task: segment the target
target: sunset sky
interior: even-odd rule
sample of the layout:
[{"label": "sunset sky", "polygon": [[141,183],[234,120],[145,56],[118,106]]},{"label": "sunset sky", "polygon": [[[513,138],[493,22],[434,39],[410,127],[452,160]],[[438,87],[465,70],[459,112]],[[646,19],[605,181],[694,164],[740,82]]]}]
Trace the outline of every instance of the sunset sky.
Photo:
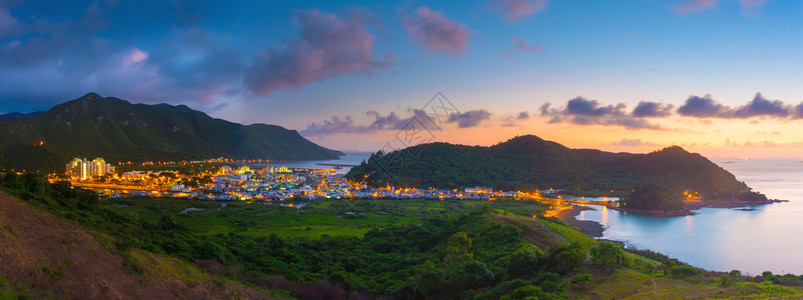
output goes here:
[{"label": "sunset sky", "polygon": [[491,145],[518,135],[532,134],[575,148],[594,148],[612,151],[645,152],[676,144],[711,157],[803,157],[798,149],[803,143],[803,1],[759,0],[609,0],[605,1],[553,0],[433,1],[198,1],[26,1],[0,0],[0,113],[40,111],[91,92],[135,102],[185,104],[219,118],[246,124],[267,122],[298,130],[312,141],[334,149],[374,151],[384,146],[440,91],[456,108],[432,134],[434,140],[475,145]]}]

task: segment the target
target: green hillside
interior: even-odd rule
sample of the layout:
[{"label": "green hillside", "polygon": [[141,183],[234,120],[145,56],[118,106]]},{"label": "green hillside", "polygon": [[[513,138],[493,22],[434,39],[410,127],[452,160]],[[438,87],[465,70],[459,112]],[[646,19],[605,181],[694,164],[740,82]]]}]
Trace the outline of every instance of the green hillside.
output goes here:
[{"label": "green hillside", "polygon": [[211,117],[184,105],[174,106],[166,104],[151,105],[133,104],[113,97],[103,98],[96,94],[90,93],[80,98],[58,105],[43,113],[18,121],[0,122],[0,155],[14,162],[13,168],[46,171],[59,170],[73,157],[102,157],[111,162],[124,161],[157,161],[202,159],[219,157],[246,159],[298,160],[336,159],[342,152],[326,149],[305,139],[296,131],[273,125],[257,124],[246,126]]},{"label": "green hillside", "polygon": [[531,135],[517,137],[491,147],[456,145],[445,143],[424,144],[387,154],[376,153],[365,163],[352,169],[347,176],[351,178],[363,178],[368,175],[368,184],[380,186],[388,183],[399,186],[454,188],[473,186],[487,186],[507,190],[525,190],[559,188],[577,191],[611,191],[624,195],[639,185],[650,183],[664,185],[675,191],[694,190],[709,198],[729,198],[748,188],[745,184],[737,180],[735,176],[698,154],[690,153],[676,146],[645,154],[613,153],[587,149],[571,149],[554,142],[547,141]]},{"label": "green hillside", "polygon": [[329,200],[312,202],[302,208],[241,202],[219,203],[199,200],[100,198],[94,193],[63,182],[47,183],[41,174],[0,174],[0,203],[5,208],[0,213],[0,299],[49,298],[104,299],[249,299],[272,298],[322,299],[728,299],[801,299],[803,276],[765,272],[760,276],[745,276],[736,270],[726,273],[701,270],[665,256],[645,250],[626,250],[610,242],[593,239],[556,219],[542,216],[550,205],[529,200],[379,200],[367,201]]}]

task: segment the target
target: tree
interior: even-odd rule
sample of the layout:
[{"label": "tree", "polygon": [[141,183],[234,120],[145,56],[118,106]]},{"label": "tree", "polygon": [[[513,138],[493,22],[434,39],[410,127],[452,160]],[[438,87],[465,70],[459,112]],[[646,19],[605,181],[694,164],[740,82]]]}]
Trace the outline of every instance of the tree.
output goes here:
[{"label": "tree", "polygon": [[0,156],[0,170],[4,170],[12,168],[11,167],[11,163],[7,160],[1,155]]},{"label": "tree", "polygon": [[490,285],[493,281],[495,277],[493,273],[487,267],[484,263],[477,261],[473,261],[464,265],[461,269],[461,274],[465,279],[467,288],[479,288],[484,287]]},{"label": "tree", "polygon": [[740,281],[743,279],[742,274],[740,270],[732,270],[727,274],[729,278],[731,283],[735,283]]},{"label": "tree", "polygon": [[673,261],[669,260],[664,260],[661,265],[661,269],[663,270],[664,275],[667,275],[670,269],[675,266],[675,263]]},{"label": "tree", "polygon": [[162,172],[158,175],[161,177],[163,177],[171,179],[176,179],[177,177],[177,175],[175,173],[171,172]]},{"label": "tree", "polygon": [[551,248],[545,260],[545,266],[547,270],[564,275],[579,268],[585,260],[588,257],[579,244],[572,244],[570,245]]},{"label": "tree", "polygon": [[445,273],[449,273],[450,271],[455,270],[464,264],[472,261],[473,256],[469,251],[471,247],[471,241],[465,232],[457,232],[450,237],[447,243],[446,249],[445,266]]},{"label": "tree", "polygon": [[606,241],[602,241],[597,245],[591,248],[590,251],[591,256],[594,263],[602,265],[602,268],[605,269],[608,265],[616,263],[622,256],[623,254],[622,248],[618,245],[612,242]]},{"label": "tree", "polygon": [[164,230],[169,230],[174,229],[178,227],[178,221],[175,216],[171,214],[167,214],[162,216],[159,222],[159,227]]},{"label": "tree", "polygon": [[683,266],[678,266],[672,267],[669,271],[670,275],[677,278],[684,278],[694,276],[698,274],[699,274],[699,270],[689,265],[681,265]]},{"label": "tree", "polygon": [[21,183],[19,177],[20,176],[16,173],[11,171],[7,171],[3,178],[3,186],[12,190],[17,190],[21,188]]},{"label": "tree", "polygon": [[530,285],[525,285],[527,286],[522,286],[515,289],[511,294],[503,296],[501,299],[503,300],[526,299],[537,299],[537,295],[541,293],[541,288],[536,286]]},{"label": "tree", "polygon": [[683,197],[679,194],[674,192],[665,186],[656,184],[645,184],[633,190],[630,196],[622,198],[622,203],[625,208],[640,209],[656,209],[666,211],[681,210],[684,206]]},{"label": "tree", "polygon": [[719,277],[719,285],[722,287],[728,287],[731,285],[730,276],[726,275],[728,274],[724,274]]},{"label": "tree", "polygon": [[589,282],[593,279],[592,275],[587,273],[582,273],[584,274],[579,274],[574,277],[573,280],[577,285],[584,288],[587,282]]},{"label": "tree", "polygon": [[511,255],[510,260],[506,268],[507,275],[511,278],[527,278],[533,276],[539,268],[539,261],[543,255],[539,248],[531,247],[536,249],[527,248],[517,251]]}]

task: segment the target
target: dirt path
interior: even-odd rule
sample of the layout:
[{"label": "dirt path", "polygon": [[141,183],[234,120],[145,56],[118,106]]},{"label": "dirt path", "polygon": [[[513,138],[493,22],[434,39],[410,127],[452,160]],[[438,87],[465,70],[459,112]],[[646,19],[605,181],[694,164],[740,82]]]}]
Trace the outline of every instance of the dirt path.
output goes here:
[{"label": "dirt path", "polygon": [[655,293],[655,297],[658,298],[660,295],[658,289],[657,284],[653,277],[651,276],[650,275],[650,279],[653,285],[654,293]]},{"label": "dirt path", "polygon": [[554,235],[567,244],[572,244],[562,236],[559,234],[552,231],[543,223],[535,219],[533,219],[533,221],[541,225],[545,230],[546,231]]}]

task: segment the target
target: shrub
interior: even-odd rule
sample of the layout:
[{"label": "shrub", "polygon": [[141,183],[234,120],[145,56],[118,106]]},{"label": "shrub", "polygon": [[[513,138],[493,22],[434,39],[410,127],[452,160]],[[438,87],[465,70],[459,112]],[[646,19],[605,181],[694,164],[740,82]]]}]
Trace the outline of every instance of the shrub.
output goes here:
[{"label": "shrub", "polygon": [[689,265],[684,265],[680,266],[676,266],[669,269],[669,274],[674,277],[679,278],[684,278],[694,276],[698,274],[699,274],[699,270]]}]

